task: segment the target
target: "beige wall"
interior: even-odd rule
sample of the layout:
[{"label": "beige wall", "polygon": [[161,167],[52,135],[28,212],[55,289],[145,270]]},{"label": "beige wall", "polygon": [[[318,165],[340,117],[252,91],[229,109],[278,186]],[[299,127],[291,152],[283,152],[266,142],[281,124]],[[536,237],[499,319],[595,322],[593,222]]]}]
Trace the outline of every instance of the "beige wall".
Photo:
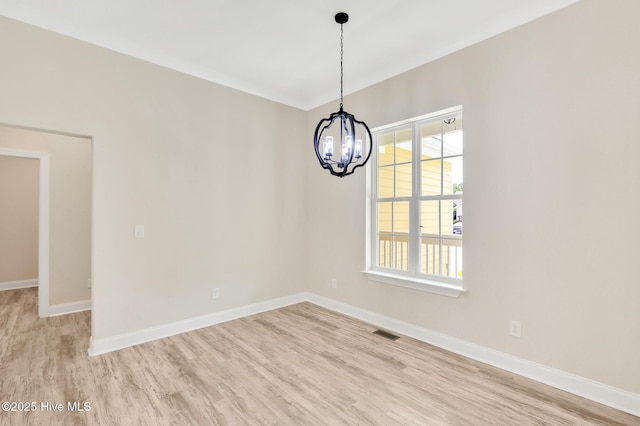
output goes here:
[{"label": "beige wall", "polygon": [[4,156],[0,155],[0,283],[25,280],[36,280],[38,276],[38,189],[39,165],[37,160],[24,158]]},{"label": "beige wall", "polygon": [[[91,273],[91,141],[85,138],[14,128],[0,125],[0,148],[8,148],[14,150],[47,153],[49,157],[50,232],[49,237],[49,301],[51,305],[89,300],[92,295],[87,283]],[[38,219],[37,200],[37,186],[39,160],[23,160],[35,163],[36,195],[35,225],[37,230]],[[36,278],[37,276],[37,252],[38,244],[36,235]]]},{"label": "beige wall", "polygon": [[[309,290],[339,300],[491,348],[636,393],[640,392],[640,289],[636,272],[640,235],[640,198],[635,195],[634,183],[640,182],[640,148],[637,125],[640,109],[640,54],[636,44],[640,37],[640,2],[633,0],[604,1],[586,0],[345,98],[344,108],[373,127],[463,104],[465,131],[465,190],[464,277],[467,293],[455,299],[369,281],[359,272],[365,267],[365,172],[341,180],[331,177],[314,163],[313,151],[307,154],[310,193],[327,195],[309,199],[310,223],[323,223],[324,227],[311,227]],[[317,121],[338,105],[333,103],[309,113],[307,134],[311,134]],[[523,336],[519,339],[508,336],[508,320],[521,320]],[[339,244],[324,237],[326,228],[346,231]],[[339,289],[331,289],[332,277],[338,278]]]},{"label": "beige wall", "polygon": [[[0,18],[0,50],[3,64],[0,68],[0,123],[91,136],[93,144],[93,242],[92,333],[95,340],[295,293],[303,281],[304,255],[306,248],[305,167],[303,154],[312,146],[305,132],[304,112],[5,18]],[[134,239],[134,225],[145,225],[146,239]],[[220,299],[212,300],[212,287],[220,288]]]}]

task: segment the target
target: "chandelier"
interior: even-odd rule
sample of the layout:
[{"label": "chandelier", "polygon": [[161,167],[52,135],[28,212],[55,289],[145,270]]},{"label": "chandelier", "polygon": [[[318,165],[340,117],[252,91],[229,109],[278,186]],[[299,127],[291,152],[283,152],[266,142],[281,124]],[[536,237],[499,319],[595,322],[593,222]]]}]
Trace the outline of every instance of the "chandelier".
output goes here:
[{"label": "chandelier", "polygon": [[[335,15],[335,20],[340,26],[340,109],[318,123],[314,136],[314,145],[316,153],[322,167],[329,170],[332,175],[342,177],[352,174],[357,168],[365,165],[369,159],[372,149],[372,137],[368,126],[362,121],[357,120],[354,116],[343,109],[343,26],[349,19],[348,13],[340,12]],[[339,154],[334,151],[336,141],[340,150]]]}]

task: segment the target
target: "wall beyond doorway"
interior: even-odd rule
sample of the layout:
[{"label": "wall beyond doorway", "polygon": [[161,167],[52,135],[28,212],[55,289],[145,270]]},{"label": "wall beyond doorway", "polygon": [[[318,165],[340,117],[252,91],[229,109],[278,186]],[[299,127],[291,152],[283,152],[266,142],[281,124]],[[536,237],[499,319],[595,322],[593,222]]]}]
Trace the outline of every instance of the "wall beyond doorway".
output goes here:
[{"label": "wall beyond doorway", "polygon": [[16,282],[37,281],[38,275],[38,223],[39,165],[37,159],[5,156],[0,156],[0,284]]}]

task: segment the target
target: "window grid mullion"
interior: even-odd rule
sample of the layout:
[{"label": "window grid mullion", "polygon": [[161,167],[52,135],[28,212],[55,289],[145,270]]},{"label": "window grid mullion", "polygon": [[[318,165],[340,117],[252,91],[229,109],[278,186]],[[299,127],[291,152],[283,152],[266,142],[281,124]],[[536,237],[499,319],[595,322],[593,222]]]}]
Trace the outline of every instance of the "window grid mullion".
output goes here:
[{"label": "window grid mullion", "polygon": [[421,232],[420,208],[418,198],[421,191],[420,178],[420,160],[421,154],[419,129],[417,124],[414,124],[412,130],[412,188],[410,204],[410,233],[409,238],[410,260],[409,269],[412,275],[416,275],[420,270],[421,257],[420,254],[420,246]]},{"label": "window grid mullion", "polygon": [[444,193],[444,127],[444,121],[441,119],[440,124],[441,127],[440,142],[440,196],[438,204],[438,236],[439,258],[439,266],[438,275],[442,275],[443,269],[443,255],[442,232],[442,196]]},{"label": "window grid mullion", "polygon": [[396,264],[397,260],[395,254],[395,250],[396,246],[395,242],[396,238],[395,229],[395,208],[397,184],[396,180],[397,172],[396,161],[397,163],[397,135],[394,131],[393,148],[393,196],[391,204],[391,236],[390,267],[397,270]]}]

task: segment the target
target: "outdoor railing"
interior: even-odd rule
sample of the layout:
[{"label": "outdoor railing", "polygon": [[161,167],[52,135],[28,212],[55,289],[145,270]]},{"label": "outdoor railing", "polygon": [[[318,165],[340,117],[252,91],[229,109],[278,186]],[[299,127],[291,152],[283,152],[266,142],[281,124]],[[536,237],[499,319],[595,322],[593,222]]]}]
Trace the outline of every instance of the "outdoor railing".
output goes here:
[{"label": "outdoor railing", "polygon": [[[447,276],[454,278],[461,278],[462,272],[462,235],[453,235],[421,234],[420,239],[420,272],[427,274]],[[385,234],[381,233],[378,238],[378,258],[379,266],[407,270],[409,261],[409,234]],[[442,270],[440,270],[440,256],[442,252]]]}]

